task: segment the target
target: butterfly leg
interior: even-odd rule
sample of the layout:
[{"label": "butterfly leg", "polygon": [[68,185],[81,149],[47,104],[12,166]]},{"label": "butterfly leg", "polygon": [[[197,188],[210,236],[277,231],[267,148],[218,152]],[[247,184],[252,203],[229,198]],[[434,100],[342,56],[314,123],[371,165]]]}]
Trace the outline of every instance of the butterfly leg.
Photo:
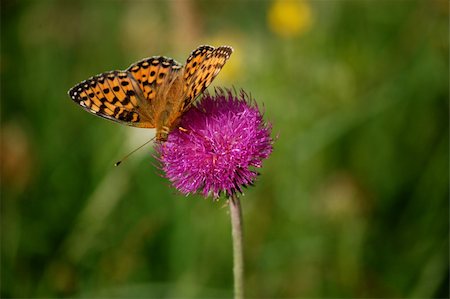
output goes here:
[{"label": "butterfly leg", "polygon": [[157,124],[156,125],[156,139],[159,141],[167,141],[168,135],[170,131],[170,128],[167,126],[169,113],[168,111],[161,111],[163,112],[159,115]]}]

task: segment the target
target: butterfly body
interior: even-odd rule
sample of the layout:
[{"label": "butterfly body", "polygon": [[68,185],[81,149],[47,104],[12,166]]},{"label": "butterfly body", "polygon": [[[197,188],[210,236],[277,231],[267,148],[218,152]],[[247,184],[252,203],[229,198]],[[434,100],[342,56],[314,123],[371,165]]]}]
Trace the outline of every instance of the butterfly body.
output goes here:
[{"label": "butterfly body", "polygon": [[230,56],[233,51],[232,47],[224,46],[216,48],[209,46],[201,46],[192,52],[184,66],[170,58],[159,56],[150,57],[133,64],[125,71],[113,71],[100,74],[82,82],[70,89],[68,96],[85,110],[95,115],[130,126],[145,128],[156,128],[156,141],[166,141],[169,133],[173,130],[182,114],[188,110],[194,101],[208,86],[219,72]]},{"label": "butterfly body", "polygon": [[184,111],[182,105],[184,101],[180,101],[180,99],[186,99],[186,94],[184,81],[182,78],[182,72],[172,75],[174,78],[166,84],[168,85],[161,88],[161,92],[156,97],[161,100],[156,101],[161,104],[155,113],[156,117],[156,121],[155,125],[156,129],[156,139],[162,141],[166,141],[170,131],[176,126],[180,116]]}]

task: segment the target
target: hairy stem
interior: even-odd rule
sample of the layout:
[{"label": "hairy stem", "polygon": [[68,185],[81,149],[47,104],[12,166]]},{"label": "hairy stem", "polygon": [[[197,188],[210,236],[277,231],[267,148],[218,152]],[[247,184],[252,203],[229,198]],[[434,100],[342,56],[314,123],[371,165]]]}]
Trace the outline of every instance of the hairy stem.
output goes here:
[{"label": "hairy stem", "polygon": [[233,266],[234,282],[234,299],[244,299],[244,279],[243,274],[244,270],[243,249],[243,242],[242,215],[240,201],[237,195],[233,194],[229,199],[230,212],[231,218],[232,229],[233,251],[233,260],[234,268]]}]

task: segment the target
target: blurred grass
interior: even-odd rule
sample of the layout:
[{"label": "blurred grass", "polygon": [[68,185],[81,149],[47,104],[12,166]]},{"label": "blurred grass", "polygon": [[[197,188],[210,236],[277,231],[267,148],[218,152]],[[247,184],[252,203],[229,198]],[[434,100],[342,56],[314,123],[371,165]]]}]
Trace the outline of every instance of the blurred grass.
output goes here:
[{"label": "blurred grass", "polygon": [[[2,298],[23,297],[231,297],[232,281],[230,226],[224,201],[216,203],[193,196],[185,198],[176,193],[153,166],[155,162],[150,147],[133,156],[117,169],[112,166],[117,159],[152,136],[154,131],[122,127],[88,115],[69,101],[67,90],[78,82],[100,72],[123,68],[144,57],[164,54],[182,62],[198,44],[232,45],[235,52],[213,85],[242,87],[264,105],[266,118],[273,122],[275,135],[279,135],[273,155],[267,160],[257,183],[243,196],[247,290],[249,297],[358,297],[447,298],[449,277],[448,190],[449,7],[447,1],[209,1],[38,1],[1,1],[1,9],[1,291]],[[291,13],[285,18],[269,17],[284,4]]]}]

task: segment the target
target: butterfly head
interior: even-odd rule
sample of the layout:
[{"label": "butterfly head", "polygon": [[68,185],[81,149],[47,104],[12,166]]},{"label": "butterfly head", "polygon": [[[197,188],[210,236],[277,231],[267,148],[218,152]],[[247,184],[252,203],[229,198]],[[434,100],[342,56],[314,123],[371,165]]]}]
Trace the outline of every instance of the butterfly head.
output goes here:
[{"label": "butterfly head", "polygon": [[166,126],[164,126],[159,130],[157,130],[156,135],[156,140],[159,142],[163,142],[167,141],[170,130],[170,128]]}]

